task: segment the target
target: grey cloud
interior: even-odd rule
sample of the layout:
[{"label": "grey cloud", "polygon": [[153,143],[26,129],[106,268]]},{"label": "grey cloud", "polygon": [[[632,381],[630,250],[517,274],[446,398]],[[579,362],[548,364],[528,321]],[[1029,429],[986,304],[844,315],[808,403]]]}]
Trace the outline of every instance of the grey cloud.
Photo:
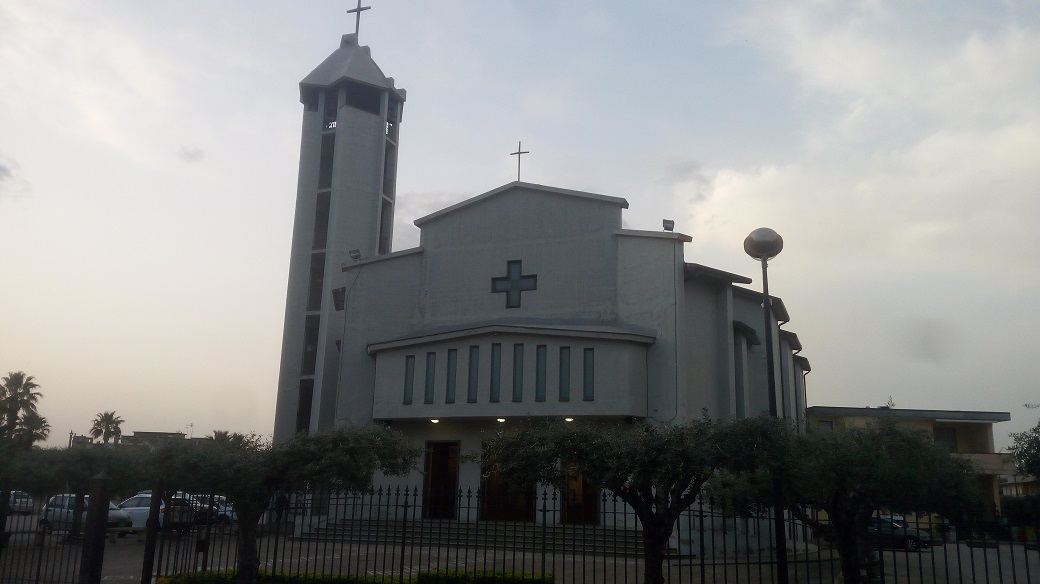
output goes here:
[{"label": "grey cloud", "polygon": [[958,337],[956,328],[952,322],[935,318],[914,318],[905,320],[897,324],[895,332],[896,336],[896,345],[901,347],[905,354],[912,359],[926,364],[939,365],[950,362],[955,356]]},{"label": "grey cloud", "polygon": [[688,203],[692,204],[699,203],[707,199],[710,194],[711,178],[706,175],[701,164],[695,160],[674,160],[665,162],[650,164],[650,171],[656,178],[657,182],[670,186],[685,184],[690,186]]},{"label": "grey cloud", "polygon": [[188,163],[201,161],[205,155],[204,151],[200,148],[196,146],[182,146],[176,155],[183,161]]},{"label": "grey cloud", "polygon": [[17,163],[8,157],[0,153],[0,197],[11,195],[16,195],[29,192],[31,189],[29,182],[19,176]]}]

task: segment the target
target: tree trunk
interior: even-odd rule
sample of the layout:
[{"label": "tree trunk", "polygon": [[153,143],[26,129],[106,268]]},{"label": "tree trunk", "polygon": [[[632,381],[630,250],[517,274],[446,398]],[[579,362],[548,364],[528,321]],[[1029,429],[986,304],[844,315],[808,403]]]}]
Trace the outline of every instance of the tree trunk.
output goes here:
[{"label": "tree trunk", "polygon": [[865,544],[865,540],[854,525],[850,525],[835,523],[833,527],[836,546],[841,562],[843,578],[846,584],[857,584],[862,581],[860,569],[867,566],[869,550]]},{"label": "tree trunk", "polygon": [[258,523],[265,509],[263,506],[258,509],[248,508],[236,509],[238,524],[238,549],[236,569],[236,584],[257,584],[259,576],[259,559],[257,544]]},{"label": "tree trunk", "polygon": [[644,570],[644,584],[665,584],[663,565],[667,550],[667,546],[670,536],[672,522],[654,515],[649,518],[643,520]]}]

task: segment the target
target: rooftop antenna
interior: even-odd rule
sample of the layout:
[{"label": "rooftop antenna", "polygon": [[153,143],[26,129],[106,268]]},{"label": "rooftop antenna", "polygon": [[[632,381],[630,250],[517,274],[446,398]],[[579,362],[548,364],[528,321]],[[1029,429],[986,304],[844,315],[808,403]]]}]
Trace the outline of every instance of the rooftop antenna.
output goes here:
[{"label": "rooftop antenna", "polygon": [[355,22],[355,35],[357,35],[359,31],[361,11],[362,12],[370,9],[370,6],[361,7],[361,0],[358,0],[356,8],[351,9],[346,12],[349,14],[355,14],[356,21]]},{"label": "rooftop antenna", "polygon": [[523,151],[521,147],[521,143],[522,142],[518,141],[518,148],[516,152],[511,153],[509,154],[517,156],[517,182],[521,181],[520,180],[521,160],[521,155],[529,153],[529,151]]}]

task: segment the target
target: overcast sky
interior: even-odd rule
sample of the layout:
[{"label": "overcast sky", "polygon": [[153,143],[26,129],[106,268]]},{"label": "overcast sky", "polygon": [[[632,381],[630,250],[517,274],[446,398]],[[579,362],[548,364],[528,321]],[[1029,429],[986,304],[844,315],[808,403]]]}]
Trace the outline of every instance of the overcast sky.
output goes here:
[{"label": "overcast sky", "polygon": [[[1033,1],[744,1],[369,0],[359,38],[386,74],[408,91],[401,132],[395,250],[417,245],[415,218],[514,180],[517,142],[523,140],[525,181],[628,198],[625,227],[659,230],[662,217],[692,237],[685,260],[752,277],[759,288],[758,265],[741,251],[743,238],[756,227],[771,226],[785,238],[785,250],[770,265],[770,291],[784,299],[813,370],[806,380],[810,405],[878,406],[891,396],[898,407],[1008,411],[1014,420],[995,426],[998,446],[1007,445],[1006,433],[1033,426],[1039,415],[1021,404],[1040,401],[1040,245],[1040,4]],[[87,433],[95,413],[114,409],[125,421],[123,431],[181,431],[198,436],[217,430],[272,432],[300,138],[299,81],[339,45],[340,34],[354,30],[350,2],[4,0],[0,5],[0,373],[25,370],[42,385],[41,413],[52,423],[52,444],[64,444],[70,432]]]}]

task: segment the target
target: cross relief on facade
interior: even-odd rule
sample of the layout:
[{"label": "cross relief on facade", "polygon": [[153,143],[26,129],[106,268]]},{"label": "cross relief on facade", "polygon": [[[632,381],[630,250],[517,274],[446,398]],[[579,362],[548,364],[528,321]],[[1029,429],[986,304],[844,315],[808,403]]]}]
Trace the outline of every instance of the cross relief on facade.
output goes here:
[{"label": "cross relief on facade", "polygon": [[517,260],[507,261],[507,276],[492,278],[492,293],[504,293],[506,297],[506,308],[517,308],[521,306],[521,292],[526,291],[532,291],[537,289],[537,275],[522,275],[522,260]]}]

